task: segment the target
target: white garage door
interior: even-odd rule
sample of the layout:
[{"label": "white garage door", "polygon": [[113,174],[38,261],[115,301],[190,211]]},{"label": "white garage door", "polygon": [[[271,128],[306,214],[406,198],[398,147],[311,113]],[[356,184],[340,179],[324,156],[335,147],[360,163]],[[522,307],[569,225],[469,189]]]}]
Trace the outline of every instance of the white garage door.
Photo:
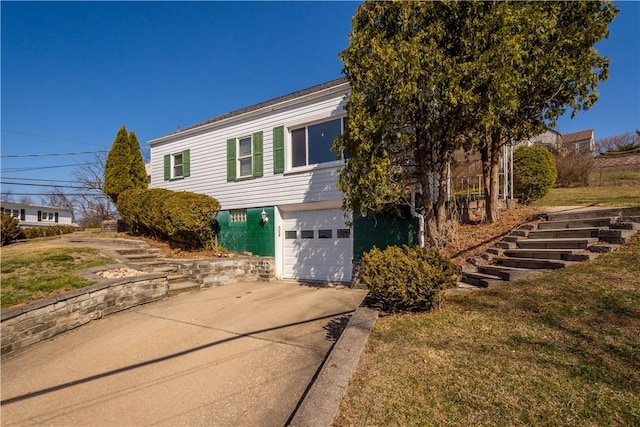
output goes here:
[{"label": "white garage door", "polygon": [[349,282],[351,278],[351,265],[353,245],[352,230],[346,226],[343,212],[338,209],[295,212],[285,212],[283,216],[284,222],[284,274],[286,278],[338,282]]}]

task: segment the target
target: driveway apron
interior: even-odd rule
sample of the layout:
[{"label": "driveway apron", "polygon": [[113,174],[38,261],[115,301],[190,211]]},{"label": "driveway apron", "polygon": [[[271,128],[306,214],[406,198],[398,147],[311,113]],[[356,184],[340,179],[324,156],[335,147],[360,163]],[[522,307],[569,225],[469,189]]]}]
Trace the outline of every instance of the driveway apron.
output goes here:
[{"label": "driveway apron", "polygon": [[288,282],[246,282],[226,285],[177,296],[106,317],[47,341],[35,345],[23,352],[2,362],[2,426],[48,425],[71,426],[131,426],[154,425],[179,426],[282,426],[286,424],[350,315],[362,302],[366,292],[359,290],[307,286]]}]

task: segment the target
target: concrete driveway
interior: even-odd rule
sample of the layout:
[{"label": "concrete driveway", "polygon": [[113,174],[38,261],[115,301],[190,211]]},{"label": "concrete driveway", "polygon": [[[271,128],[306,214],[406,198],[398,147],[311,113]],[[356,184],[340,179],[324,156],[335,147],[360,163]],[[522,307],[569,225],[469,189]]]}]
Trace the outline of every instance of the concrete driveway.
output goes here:
[{"label": "concrete driveway", "polygon": [[113,315],[33,346],[22,353],[2,362],[2,426],[49,425],[72,426],[139,426],[143,425],[190,426],[282,426],[287,423],[348,318],[364,298],[365,291],[360,290],[314,287],[286,282],[253,282],[232,284],[177,296]]}]

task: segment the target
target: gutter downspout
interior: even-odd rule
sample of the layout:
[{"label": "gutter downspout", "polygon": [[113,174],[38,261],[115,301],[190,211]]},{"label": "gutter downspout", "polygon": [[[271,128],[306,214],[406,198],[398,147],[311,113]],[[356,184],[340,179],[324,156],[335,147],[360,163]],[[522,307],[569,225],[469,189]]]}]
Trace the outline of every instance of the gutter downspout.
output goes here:
[{"label": "gutter downspout", "polygon": [[413,217],[418,218],[418,245],[421,247],[425,247],[425,225],[424,214],[418,213],[415,209],[415,197],[416,189],[414,184],[411,193],[411,203],[410,210]]}]

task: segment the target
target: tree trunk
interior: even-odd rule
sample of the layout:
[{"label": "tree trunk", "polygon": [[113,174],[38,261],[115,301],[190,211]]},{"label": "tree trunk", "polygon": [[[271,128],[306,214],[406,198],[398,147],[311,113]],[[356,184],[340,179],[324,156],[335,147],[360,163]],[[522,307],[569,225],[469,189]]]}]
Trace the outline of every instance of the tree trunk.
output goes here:
[{"label": "tree trunk", "polygon": [[446,221],[447,217],[446,212],[446,202],[448,186],[448,178],[446,172],[446,165],[444,160],[440,167],[439,175],[438,180],[439,184],[438,193],[438,198],[436,204],[435,210],[436,220],[436,226],[438,231],[443,231],[446,226]]},{"label": "tree trunk", "polygon": [[485,196],[485,220],[490,223],[496,222],[499,218],[498,200],[499,194],[499,183],[500,135],[497,131],[487,138],[486,144],[480,150],[482,164],[484,192]]}]

